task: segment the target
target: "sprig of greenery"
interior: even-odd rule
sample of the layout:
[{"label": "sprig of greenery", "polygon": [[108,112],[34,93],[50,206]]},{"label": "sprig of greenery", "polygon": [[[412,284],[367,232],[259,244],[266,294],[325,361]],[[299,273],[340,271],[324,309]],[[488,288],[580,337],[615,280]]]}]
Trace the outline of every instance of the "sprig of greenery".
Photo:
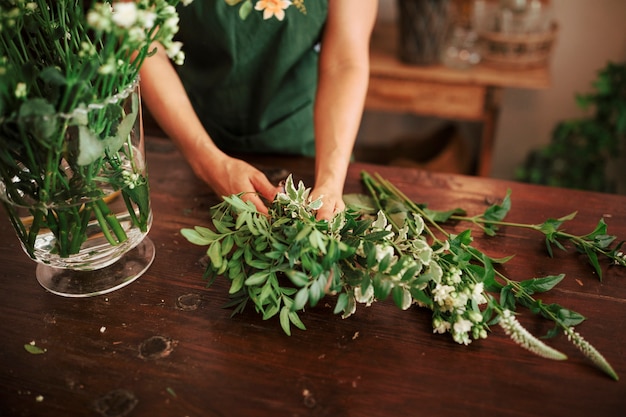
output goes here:
[{"label": "sprig of greenery", "polygon": [[[370,195],[345,195],[347,209],[328,222],[316,220],[315,215],[321,201],[310,201],[309,190],[301,182],[296,186],[291,176],[286,180],[284,193],[280,193],[270,207],[268,216],[259,213],[253,205],[242,200],[241,195],[228,197],[212,209],[213,228],[199,227],[180,231],[192,243],[207,247],[209,261],[205,274],[210,286],[216,277],[222,275],[230,280],[231,307],[238,313],[250,301],[265,320],[278,314],[283,331],[291,335],[291,325],[305,329],[299,315],[307,305],[314,306],[327,294],[335,298],[334,312],[345,318],[353,314],[359,304],[367,305],[390,298],[403,311],[414,305],[431,309],[433,332],[450,334],[457,343],[468,345],[473,340],[486,338],[492,325],[499,324],[509,336],[521,346],[544,357],[560,360],[566,357],[525,330],[515,317],[518,307],[523,307],[554,322],[555,328],[545,336],[552,337],[559,330],[569,334],[571,328],[584,320],[583,316],[557,304],[545,304],[534,296],[551,289],[563,279],[563,275],[543,277],[517,281],[503,275],[494,267],[510,258],[495,259],[473,247],[470,229],[456,235],[445,232],[442,222],[465,212],[457,209],[446,212],[435,212],[413,202],[386,180],[363,173],[362,179]],[[614,379],[617,375],[606,361],[600,362],[596,354],[590,358]],[[587,343],[575,342],[585,355],[593,351]],[[489,212],[498,212],[495,206]]]},{"label": "sprig of greenery", "polygon": [[608,258],[616,265],[626,266],[626,257],[621,250],[624,240],[611,247],[617,236],[609,235],[604,219],[600,219],[592,232],[582,235],[575,235],[567,232],[562,228],[565,222],[573,220],[578,212],[574,212],[559,218],[550,218],[539,224],[526,224],[503,221],[511,207],[511,193],[510,189],[500,204],[494,204],[488,207],[485,212],[471,217],[465,216],[462,210],[458,209],[448,215],[438,217],[438,221],[465,221],[470,222],[481,229],[487,236],[495,236],[500,227],[506,226],[533,230],[542,233],[545,237],[546,248],[549,256],[553,258],[553,247],[566,251],[565,243],[569,242],[580,252],[586,255],[589,261],[601,281],[602,279],[602,271],[599,260],[599,256]]}]

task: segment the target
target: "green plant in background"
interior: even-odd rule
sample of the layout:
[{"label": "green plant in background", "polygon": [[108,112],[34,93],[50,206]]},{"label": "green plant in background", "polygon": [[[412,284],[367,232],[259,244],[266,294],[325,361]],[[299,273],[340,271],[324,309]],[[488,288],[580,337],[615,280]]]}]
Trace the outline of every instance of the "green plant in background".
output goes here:
[{"label": "green plant in background", "polygon": [[249,303],[266,320],[278,315],[284,332],[291,335],[291,326],[306,329],[300,317],[306,306],[314,307],[327,295],[335,300],[334,312],[345,318],[355,313],[358,305],[368,306],[391,297],[398,308],[406,310],[415,305],[432,311],[433,333],[449,333],[455,342],[468,346],[473,340],[486,338],[492,326],[497,324],[519,345],[543,357],[562,361],[566,357],[526,330],[517,319],[522,307],[555,323],[546,338],[563,332],[579,350],[613,379],[619,378],[605,358],[574,329],[585,317],[556,303],[545,304],[536,296],[552,289],[564,278],[564,274],[515,280],[502,274],[496,267],[510,258],[495,259],[474,247],[470,229],[455,235],[444,230],[444,223],[452,220],[468,222],[481,228],[487,235],[494,236],[501,226],[530,228],[544,235],[550,255],[553,246],[566,250],[564,243],[569,242],[586,255],[597,271],[602,256],[617,265],[626,266],[626,258],[620,249],[624,242],[612,246],[616,237],[607,235],[606,225],[601,221],[590,234],[576,236],[562,232],[561,227],[572,215],[535,225],[504,222],[511,206],[510,194],[506,195],[501,204],[492,205],[482,214],[470,217],[460,208],[444,211],[434,211],[412,201],[392,184],[379,176],[374,177],[364,172],[361,177],[369,193],[344,196],[348,209],[338,214],[329,222],[316,220],[315,214],[322,200],[310,201],[310,190],[300,182],[296,187],[291,176],[286,180],[284,193],[279,193],[269,208],[269,216],[258,212],[253,204],[242,200],[241,195],[232,195],[212,208],[212,227],[197,226],[192,229],[182,229],[181,234],[193,244],[207,247],[209,261],[205,273],[210,286],[218,275],[230,281],[228,306],[240,313]]},{"label": "green plant in background", "polygon": [[523,165],[519,168],[515,178],[521,181],[545,185],[613,193],[617,190],[616,181],[622,179],[613,174],[607,173],[607,167],[626,151],[626,63],[610,63],[598,73],[598,77],[593,84],[595,91],[587,94],[580,94],[576,96],[578,107],[594,111],[588,117],[563,121],[557,124],[549,144],[541,149],[531,151]]}]

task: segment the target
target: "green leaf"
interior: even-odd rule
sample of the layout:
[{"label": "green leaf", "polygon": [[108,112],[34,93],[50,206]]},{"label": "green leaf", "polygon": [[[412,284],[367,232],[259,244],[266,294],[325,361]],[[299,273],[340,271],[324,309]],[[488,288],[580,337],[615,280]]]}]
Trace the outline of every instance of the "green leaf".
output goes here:
[{"label": "green leaf", "polygon": [[250,286],[258,286],[266,282],[270,274],[270,271],[266,270],[261,270],[254,273],[248,277],[245,281],[245,285]]},{"label": "green leaf", "polygon": [[264,310],[263,315],[263,320],[267,320],[279,313],[280,305],[278,304],[272,304],[269,309]]},{"label": "green leaf", "polygon": [[441,223],[448,221],[452,216],[464,216],[467,214],[466,211],[460,208],[456,208],[451,210],[443,211],[438,211],[425,208],[423,210],[430,219],[436,222]]},{"label": "green leaf", "polygon": [[290,280],[298,287],[303,287],[307,285],[309,281],[309,278],[307,274],[301,271],[295,270],[289,270],[285,272],[285,273]]},{"label": "green leaf", "polygon": [[346,308],[348,304],[348,295],[342,291],[337,298],[337,301],[333,312],[334,314],[338,314],[344,311]]},{"label": "green leaf", "polygon": [[117,152],[128,139],[131,132],[135,124],[138,114],[138,99],[137,95],[132,95],[132,112],[128,113],[120,122],[114,135],[101,139],[98,134],[93,131],[89,122],[78,121],[79,151],[77,162],[79,165],[84,166],[91,164],[107,154],[111,154]]},{"label": "green leaf", "polygon": [[302,287],[296,294],[295,299],[294,297],[294,302],[291,307],[292,312],[293,311],[298,311],[303,309],[307,302],[309,298],[308,290],[306,287]]},{"label": "green leaf", "polygon": [[531,295],[535,293],[540,293],[545,292],[551,290],[555,286],[562,281],[566,274],[561,274],[556,276],[550,276],[539,278],[534,278],[526,280],[519,282],[520,285],[524,290],[527,294]]},{"label": "green leaf", "polygon": [[423,290],[413,287],[410,290],[411,295],[413,299],[422,303],[430,308],[432,308],[433,304],[433,301]]},{"label": "green leaf", "polygon": [[236,275],[232,281],[231,285],[229,289],[229,294],[235,294],[240,291],[243,287],[244,282],[245,280],[245,276],[241,270],[240,273]]},{"label": "green leaf", "polygon": [[295,311],[291,311],[289,314],[289,319],[293,325],[302,330],[306,330],[306,326],[304,324],[300,319],[298,315]]},{"label": "green leaf", "polygon": [[21,129],[28,132],[39,143],[48,148],[52,145],[48,140],[54,135],[58,128],[59,117],[55,117],[56,113],[55,107],[46,100],[42,98],[35,98],[25,101],[20,107],[18,120],[20,124]]},{"label": "green leaf", "polygon": [[394,286],[392,290],[392,297],[395,305],[399,308],[403,310],[405,309],[405,300],[406,292],[404,288],[399,286]]},{"label": "green leaf", "polygon": [[500,292],[500,304],[502,308],[514,311],[516,310],[516,299],[513,293],[513,288],[510,284],[503,287]]},{"label": "green leaf", "polygon": [[375,214],[377,211],[374,200],[372,197],[362,194],[345,194],[343,197],[344,204],[346,205],[347,210],[351,210],[358,213],[367,214]]},{"label": "green leaf", "polygon": [[393,285],[391,282],[383,277],[382,274],[377,274],[372,281],[372,283],[374,290],[374,294],[375,298],[381,301],[385,300],[391,292]]},{"label": "green leaf", "polygon": [[24,348],[28,353],[36,355],[40,354],[44,354],[46,351],[46,349],[44,349],[35,345],[35,344],[30,343],[24,345]]},{"label": "green leaf", "polygon": [[208,239],[204,236],[197,232],[199,231],[192,229],[184,228],[180,231],[182,236],[186,238],[190,243],[201,246],[205,246],[211,243],[212,240]]},{"label": "green leaf", "polygon": [[209,246],[207,253],[210,259],[212,267],[218,269],[222,266],[223,259],[221,255],[221,246],[220,241],[213,241]]},{"label": "green leaf", "polygon": [[485,227],[489,230],[493,231],[497,230],[497,226],[496,226],[488,222],[493,221],[502,221],[507,215],[511,208],[511,191],[509,188],[501,204],[494,204],[487,208],[483,214],[483,217],[486,222]]},{"label": "green leaf", "polygon": [[599,278],[601,282],[602,280],[602,270],[600,266],[597,254],[591,247],[585,245],[584,249],[589,261],[593,267]]},{"label": "green leaf", "polygon": [[242,5],[239,10],[239,15],[242,20],[245,20],[251,12],[253,7],[251,2],[250,0],[246,0]]},{"label": "green leaf", "polygon": [[230,253],[230,252],[234,246],[234,240],[232,236],[233,235],[226,235],[222,241],[221,252],[221,256],[225,256]]}]

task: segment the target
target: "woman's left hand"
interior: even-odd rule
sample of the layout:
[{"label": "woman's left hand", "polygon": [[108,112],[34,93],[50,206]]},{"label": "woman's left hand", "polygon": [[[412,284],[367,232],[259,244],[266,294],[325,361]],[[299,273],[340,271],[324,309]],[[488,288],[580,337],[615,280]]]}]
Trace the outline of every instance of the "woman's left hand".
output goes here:
[{"label": "woman's left hand", "polygon": [[317,220],[331,220],[335,214],[344,210],[345,206],[341,192],[337,193],[330,190],[325,190],[322,188],[313,188],[311,195],[312,200],[314,200],[321,197],[323,204],[317,212],[316,217]]}]

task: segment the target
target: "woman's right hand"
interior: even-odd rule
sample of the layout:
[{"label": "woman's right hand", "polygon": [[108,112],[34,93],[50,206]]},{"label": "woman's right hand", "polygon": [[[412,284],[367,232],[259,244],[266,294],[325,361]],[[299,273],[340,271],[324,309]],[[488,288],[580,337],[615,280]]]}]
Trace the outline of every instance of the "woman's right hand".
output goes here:
[{"label": "woman's right hand", "polygon": [[223,154],[218,158],[209,158],[198,155],[189,161],[196,175],[210,186],[221,197],[244,192],[242,199],[253,203],[259,212],[267,214],[268,209],[262,198],[269,202],[273,201],[280,188],[269,181],[265,174],[245,161]]}]

